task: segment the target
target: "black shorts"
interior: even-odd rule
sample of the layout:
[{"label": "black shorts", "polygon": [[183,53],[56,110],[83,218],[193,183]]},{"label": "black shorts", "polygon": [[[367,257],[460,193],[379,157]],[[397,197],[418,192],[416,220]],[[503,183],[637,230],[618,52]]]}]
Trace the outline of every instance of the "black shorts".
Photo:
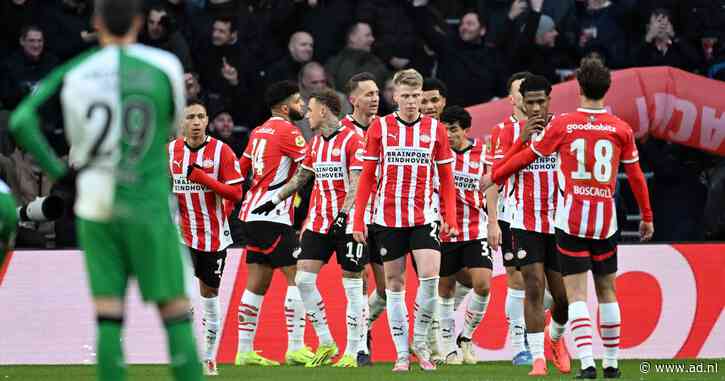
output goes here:
[{"label": "black shorts", "polygon": [[421,225],[405,228],[392,228],[375,225],[375,240],[381,257],[383,261],[392,261],[402,257],[415,250],[430,249],[440,251],[440,244],[438,236],[438,226],[434,223]]},{"label": "black shorts", "polygon": [[375,237],[376,225],[367,225],[367,250],[369,258],[369,263],[375,263],[373,264],[383,265],[383,261],[380,255],[380,253],[374,237]]},{"label": "black shorts", "polygon": [[588,239],[570,235],[556,228],[556,233],[557,247],[560,254],[559,258],[561,266],[561,272],[564,276],[586,272],[590,270],[596,275],[607,275],[617,272],[617,243],[614,237],[602,240]]},{"label": "black shorts", "polygon": [[206,286],[218,289],[225,266],[226,258],[227,254],[226,249],[215,252],[206,252],[187,247],[191,257],[194,269],[195,276],[203,282]]},{"label": "black shorts", "polygon": [[499,220],[498,223],[501,231],[502,237],[502,241],[501,250],[503,261],[503,265],[506,267],[511,267],[516,266],[516,263],[513,248],[512,237],[512,233],[510,227],[510,223],[505,221]]},{"label": "black shorts", "polygon": [[556,242],[556,236],[553,234],[548,234],[512,228],[513,243],[516,265],[518,268],[535,263],[543,263],[546,269],[560,272],[559,258]]},{"label": "black shorts", "polygon": [[441,250],[440,277],[445,277],[452,276],[462,269],[467,268],[484,268],[493,269],[493,264],[491,250],[485,239],[460,242],[450,242],[442,243]]},{"label": "black shorts", "polygon": [[291,266],[296,264],[300,249],[295,231],[291,226],[279,223],[263,221],[244,222],[242,228],[244,237],[246,238],[246,263],[253,264],[264,264],[275,268]]},{"label": "black shorts", "polygon": [[327,263],[335,251],[337,262],[343,270],[351,272],[360,272],[368,262],[368,257],[365,245],[355,242],[351,235],[347,235],[343,237],[319,233],[308,230],[303,233],[301,241],[301,245],[302,251],[297,259],[319,260]]}]

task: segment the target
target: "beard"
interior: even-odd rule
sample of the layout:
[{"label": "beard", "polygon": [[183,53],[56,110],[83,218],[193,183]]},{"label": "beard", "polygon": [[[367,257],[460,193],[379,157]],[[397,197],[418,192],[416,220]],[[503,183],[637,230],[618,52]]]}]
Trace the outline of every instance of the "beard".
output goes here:
[{"label": "beard", "polygon": [[289,113],[289,117],[291,121],[296,122],[302,120],[304,117],[304,115],[299,111],[295,109],[291,108],[290,107]]}]

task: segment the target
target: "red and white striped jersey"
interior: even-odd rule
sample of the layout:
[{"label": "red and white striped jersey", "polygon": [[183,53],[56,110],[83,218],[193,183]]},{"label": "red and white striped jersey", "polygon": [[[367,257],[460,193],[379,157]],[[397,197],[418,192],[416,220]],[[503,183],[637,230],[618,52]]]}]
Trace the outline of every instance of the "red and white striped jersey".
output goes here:
[{"label": "red and white striped jersey", "polygon": [[632,130],[627,123],[603,110],[596,110],[580,108],[576,112],[563,115],[553,120],[544,133],[536,138],[531,148],[538,156],[543,157],[558,153],[559,161],[558,186],[560,190],[556,220],[556,227],[571,235],[592,239],[606,239],[617,231],[616,211],[614,199],[619,163],[635,163],[639,160]]},{"label": "red and white striped jersey", "polygon": [[[514,141],[519,138],[521,126],[519,121],[514,116],[510,116],[506,120],[493,127],[491,134],[491,143],[486,154],[485,162],[490,165],[502,159],[504,155]],[[497,219],[511,224],[514,208],[515,210],[516,200],[513,194],[514,180],[514,176],[510,176],[506,181],[499,191]],[[510,134],[514,137],[503,142],[500,138],[502,131],[506,131],[505,134]],[[508,144],[506,147],[502,144]]]},{"label": "red and white striped jersey", "polygon": [[[555,217],[557,202],[557,186],[556,179],[557,159],[556,155],[538,157],[535,161],[512,176],[514,177],[513,194],[515,201],[515,208],[512,214],[511,227],[524,230],[550,234],[555,233]],[[501,150],[496,151],[495,156],[502,155],[506,153],[503,147],[511,147],[519,137],[514,138],[515,127],[503,129],[500,134],[499,139]],[[519,131],[525,126],[519,123]],[[531,145],[531,140],[525,144]],[[550,128],[550,124],[545,127]]]},{"label": "red and white striped jersey", "polygon": [[381,175],[378,179],[374,223],[386,227],[409,227],[432,223],[437,219],[432,203],[433,183],[433,166],[453,162],[453,155],[449,145],[445,126],[433,118],[422,116],[412,123],[406,123],[395,114],[390,114],[373,122],[367,132],[363,159],[377,161],[381,166]]},{"label": "red and white striped jersey", "polygon": [[482,141],[475,139],[470,146],[462,151],[454,151],[453,175],[456,188],[456,218],[460,231],[458,237],[442,236],[442,242],[460,242],[483,239],[487,238],[487,221],[485,192],[480,190],[480,179],[486,172],[486,166],[483,160],[485,147]]},{"label": "red and white striped jersey", "polygon": [[[315,136],[310,146],[310,150],[302,164],[302,167],[315,173],[315,181],[310,200],[310,204],[307,218],[306,229],[323,234],[327,233],[343,205],[347,194],[350,190],[349,175],[350,170],[362,170],[362,138],[356,131],[341,124],[340,128],[334,134],[327,138],[321,135]],[[352,223],[355,211],[352,207],[348,216],[350,222],[348,226],[349,234],[352,234]]]},{"label": "red and white striped jersey", "polygon": [[207,252],[214,252],[222,250],[229,246],[232,242],[228,221],[224,211],[223,198],[204,185],[186,179],[187,168],[194,163],[202,167],[205,173],[217,181],[227,184],[241,183],[243,179],[237,158],[231,148],[222,142],[212,137],[207,137],[206,141],[199,147],[192,149],[185,142],[183,138],[178,138],[168,144],[169,156],[169,168],[173,181],[173,192],[176,196],[178,203],[177,224],[180,228],[182,237],[186,245],[197,250]]},{"label": "red and white striped jersey", "polygon": [[[364,138],[368,130],[369,126],[365,126],[357,122],[352,116],[349,114],[342,118],[340,122],[346,127],[352,129],[358,133],[361,138]],[[367,205],[364,216],[364,221],[365,225],[371,224],[374,212],[373,208],[375,199],[375,195],[373,194]],[[379,166],[376,170],[376,178],[379,178]],[[352,213],[348,219],[350,222],[354,221]],[[352,231],[352,226],[351,222],[348,227],[348,230]],[[373,119],[373,121],[378,118],[377,117]],[[362,139],[360,144],[362,145]]]},{"label": "red and white striped jersey", "polygon": [[241,209],[239,218],[244,221],[266,221],[292,225],[294,209],[293,197],[288,198],[279,203],[269,215],[250,213],[254,209],[272,199],[289,180],[296,170],[298,165],[305,157],[307,153],[307,145],[299,128],[279,117],[272,117],[266,122],[252,131],[245,151],[242,160],[250,160],[252,171],[252,183],[245,196]]}]

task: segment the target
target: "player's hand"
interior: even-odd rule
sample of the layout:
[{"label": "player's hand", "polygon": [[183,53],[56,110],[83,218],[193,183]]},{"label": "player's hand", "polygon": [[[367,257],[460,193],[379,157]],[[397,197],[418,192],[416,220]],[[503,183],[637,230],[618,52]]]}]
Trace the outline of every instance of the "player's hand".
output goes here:
[{"label": "player's hand", "polygon": [[262,214],[267,215],[276,208],[276,204],[272,201],[268,201],[253,210],[252,211],[253,214]]},{"label": "player's hand", "polygon": [[203,171],[202,167],[195,163],[188,166],[186,172],[186,176],[188,180],[192,181],[196,181],[195,178],[199,175],[195,173],[198,171]]},{"label": "player's hand", "polygon": [[532,135],[539,133],[544,129],[546,121],[545,121],[544,117],[536,115],[528,119],[525,126],[521,132],[521,140],[524,142],[528,141]]},{"label": "player's hand", "polygon": [[336,217],[328,233],[334,236],[341,236],[345,235],[345,231],[347,226],[347,218],[348,216],[346,212],[340,211]]},{"label": "player's hand", "polygon": [[458,231],[457,227],[453,224],[450,224],[444,221],[441,225],[441,232],[443,236],[455,237],[458,236]]},{"label": "player's hand", "polygon": [[528,6],[528,4],[526,0],[515,0],[511,5],[508,15],[509,20],[514,20],[524,12]]},{"label": "player's hand", "polygon": [[491,175],[490,173],[481,177],[480,184],[480,190],[481,192],[485,192],[488,188],[496,184],[492,181]]},{"label": "player's hand", "polygon": [[641,221],[639,226],[640,240],[642,242],[651,240],[652,237],[654,232],[654,226],[652,222],[649,222]]},{"label": "player's hand", "polygon": [[493,221],[488,223],[487,228],[487,240],[489,245],[493,250],[497,250],[502,243],[502,233],[497,221]]},{"label": "player's hand", "polygon": [[367,244],[367,239],[366,232],[355,232],[354,230],[353,235],[353,239],[358,243],[365,245]]}]

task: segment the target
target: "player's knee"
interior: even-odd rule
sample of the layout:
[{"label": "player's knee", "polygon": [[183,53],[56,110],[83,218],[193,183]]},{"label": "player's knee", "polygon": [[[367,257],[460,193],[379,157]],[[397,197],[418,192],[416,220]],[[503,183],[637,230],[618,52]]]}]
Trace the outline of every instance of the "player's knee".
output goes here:
[{"label": "player's knee", "polygon": [[218,288],[211,287],[200,281],[200,295],[205,298],[213,298],[218,296]]},{"label": "player's knee", "polygon": [[295,283],[301,292],[309,291],[313,290],[316,286],[316,281],[317,275],[313,273],[305,271],[297,271],[295,278]]},{"label": "player's knee", "polygon": [[404,290],[405,286],[404,280],[402,276],[398,274],[391,274],[390,276],[386,276],[386,289],[392,291],[399,292]]},{"label": "player's knee", "polygon": [[439,281],[438,290],[439,296],[442,298],[453,298],[455,294],[455,290],[456,280],[449,276],[447,277],[441,277]]},{"label": "player's knee", "polygon": [[489,295],[490,291],[490,283],[484,280],[480,280],[476,279],[473,282],[473,288],[475,293],[480,296],[485,296]]},{"label": "player's knee", "polygon": [[112,297],[98,297],[94,299],[94,304],[97,315],[106,317],[121,318],[123,315],[123,302],[120,298]]},{"label": "player's knee", "polygon": [[362,272],[355,272],[351,271],[343,270],[342,274],[343,278],[355,279],[359,279],[362,278]]},{"label": "player's knee", "polygon": [[161,317],[165,320],[172,319],[185,314],[189,314],[191,310],[191,306],[189,300],[185,297],[181,297],[158,303],[158,306]]},{"label": "player's knee", "polygon": [[613,277],[607,276],[594,276],[595,283],[595,288],[598,300],[601,303],[609,303],[616,302],[616,293],[615,282],[613,281]]},{"label": "player's knee", "polygon": [[524,284],[523,278],[520,271],[516,270],[516,267],[506,267],[507,279],[507,287],[513,289],[520,290],[524,290],[525,285]]}]

